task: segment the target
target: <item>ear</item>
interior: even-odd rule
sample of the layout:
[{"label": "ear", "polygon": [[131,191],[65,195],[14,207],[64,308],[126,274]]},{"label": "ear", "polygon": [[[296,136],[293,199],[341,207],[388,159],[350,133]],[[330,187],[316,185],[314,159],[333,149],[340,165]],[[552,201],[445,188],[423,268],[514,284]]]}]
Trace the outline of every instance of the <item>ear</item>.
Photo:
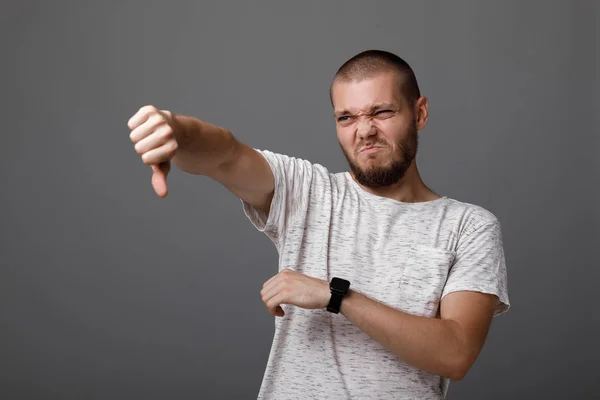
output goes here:
[{"label": "ear", "polygon": [[426,96],[421,96],[415,103],[414,109],[415,121],[416,126],[418,130],[424,129],[427,124],[428,120],[428,100]]}]

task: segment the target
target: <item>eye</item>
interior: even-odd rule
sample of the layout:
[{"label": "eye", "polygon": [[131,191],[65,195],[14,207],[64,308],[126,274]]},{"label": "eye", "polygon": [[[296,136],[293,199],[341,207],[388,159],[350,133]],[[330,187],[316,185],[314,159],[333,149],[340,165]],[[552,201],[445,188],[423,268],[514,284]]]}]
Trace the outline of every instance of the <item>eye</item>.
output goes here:
[{"label": "eye", "polygon": [[381,110],[377,112],[376,111],[375,115],[380,116],[389,116],[394,112],[391,110]]},{"label": "eye", "polygon": [[349,120],[350,118],[350,116],[342,116],[338,117],[337,121],[340,122],[345,122]]}]

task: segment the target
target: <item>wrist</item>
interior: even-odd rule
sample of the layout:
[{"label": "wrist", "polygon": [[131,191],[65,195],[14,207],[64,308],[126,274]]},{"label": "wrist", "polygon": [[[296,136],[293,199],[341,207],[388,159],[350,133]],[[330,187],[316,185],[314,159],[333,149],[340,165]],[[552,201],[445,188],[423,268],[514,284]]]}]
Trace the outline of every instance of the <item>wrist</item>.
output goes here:
[{"label": "wrist", "polygon": [[191,132],[190,126],[194,122],[193,119],[187,116],[170,112],[170,123],[172,127],[174,135],[179,147],[181,148],[188,145],[191,139],[190,130]]},{"label": "wrist", "polygon": [[343,302],[349,291],[350,286],[350,282],[345,279],[337,277],[333,277],[329,284],[330,292],[330,296],[329,301],[326,307],[326,310],[333,313],[340,313],[341,306]]},{"label": "wrist", "polygon": [[352,308],[352,303],[355,299],[358,294],[358,293],[351,289],[350,289],[346,295],[345,295],[343,300],[340,306],[340,310],[339,313],[345,316],[347,311],[351,306]]},{"label": "wrist", "polygon": [[172,127],[178,146],[178,150],[173,160],[179,168],[187,172],[214,177],[220,169],[224,168],[237,157],[237,142],[230,131],[224,128],[190,116],[173,114]]},{"label": "wrist", "polygon": [[330,283],[329,282],[324,280],[323,282],[323,286],[321,291],[320,300],[320,305],[319,309],[325,310],[330,301],[331,295]]}]

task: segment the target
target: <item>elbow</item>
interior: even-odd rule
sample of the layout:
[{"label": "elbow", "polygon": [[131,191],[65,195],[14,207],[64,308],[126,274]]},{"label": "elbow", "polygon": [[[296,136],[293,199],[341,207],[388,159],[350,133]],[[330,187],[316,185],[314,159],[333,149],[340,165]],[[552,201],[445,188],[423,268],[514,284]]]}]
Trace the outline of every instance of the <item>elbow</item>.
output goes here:
[{"label": "elbow", "polygon": [[449,363],[448,368],[448,372],[446,376],[453,381],[458,382],[465,378],[470,369],[474,362],[473,358],[466,355],[454,358],[453,362]]},{"label": "elbow", "polygon": [[468,369],[458,369],[451,371],[451,372],[447,377],[452,380],[452,381],[457,382],[461,381],[466,375],[468,371]]}]

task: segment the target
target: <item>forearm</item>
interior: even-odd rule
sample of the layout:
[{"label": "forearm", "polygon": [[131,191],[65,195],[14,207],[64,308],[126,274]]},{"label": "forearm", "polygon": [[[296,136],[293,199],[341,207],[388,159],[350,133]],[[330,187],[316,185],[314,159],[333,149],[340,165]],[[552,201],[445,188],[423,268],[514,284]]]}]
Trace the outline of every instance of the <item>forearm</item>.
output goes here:
[{"label": "forearm", "polygon": [[237,142],[231,133],[226,129],[192,117],[173,114],[175,138],[178,145],[178,149],[172,161],[179,169],[189,173],[201,175],[208,175],[217,168],[228,161],[234,154]]},{"label": "forearm", "polygon": [[461,380],[469,367],[471,358],[461,337],[461,328],[457,321],[421,317],[402,312],[375,301],[355,291],[350,291],[343,301],[340,312],[354,324],[367,334],[393,352],[396,356],[417,368],[456,380]]}]

